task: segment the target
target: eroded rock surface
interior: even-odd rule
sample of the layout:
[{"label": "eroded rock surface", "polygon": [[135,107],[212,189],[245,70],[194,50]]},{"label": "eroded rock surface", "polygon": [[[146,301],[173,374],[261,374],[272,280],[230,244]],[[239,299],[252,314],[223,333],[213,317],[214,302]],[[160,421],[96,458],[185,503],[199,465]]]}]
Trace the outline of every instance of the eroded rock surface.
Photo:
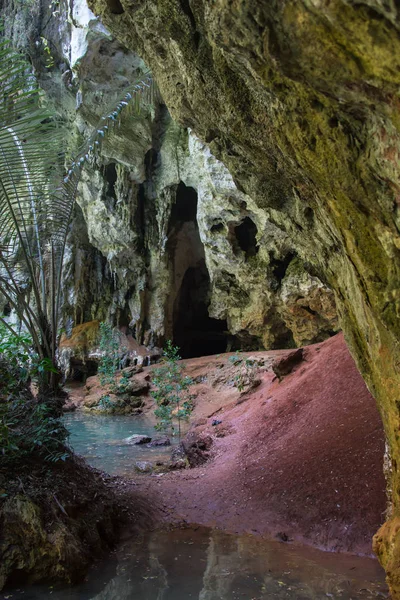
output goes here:
[{"label": "eroded rock surface", "polygon": [[[163,99],[144,105],[139,117],[123,117],[121,124],[104,144],[102,156],[92,168],[85,171],[79,191],[77,208],[68,248],[65,276],[64,318],[68,328],[98,319],[111,318],[116,325],[130,326],[139,343],[154,345],[173,337],[185,356],[217,353],[231,347],[254,348],[290,347],[324,339],[339,329],[333,292],[298,255],[288,235],[234,181],[227,168],[193,132],[172,121]],[[48,99],[69,125],[71,149],[82,143],[105,112],[119,97],[124,86],[142,74],[146,66],[136,52],[128,50],[107,31],[82,0],[69,2],[66,12],[41,0],[33,0],[29,11],[6,0],[4,9],[7,35],[33,55],[37,72]],[[45,48],[51,49],[51,65]]]},{"label": "eroded rock surface", "polygon": [[[343,327],[359,367],[379,403],[391,452],[392,468],[391,484],[394,519],[400,509],[400,458],[398,401],[400,384],[399,253],[399,179],[398,160],[400,149],[398,103],[400,46],[398,8],[393,2],[337,0],[329,2],[302,0],[263,2],[256,0],[197,2],[161,1],[157,3],[121,1],[119,14],[113,14],[106,0],[91,0],[90,5],[119,39],[142,56],[152,68],[172,116],[195,131],[230,170],[238,187],[250,195],[273,223],[287,234],[300,256],[312,264],[317,274],[335,290]],[[390,547],[397,548],[400,540],[395,534]],[[388,565],[386,552],[381,559]]]}]

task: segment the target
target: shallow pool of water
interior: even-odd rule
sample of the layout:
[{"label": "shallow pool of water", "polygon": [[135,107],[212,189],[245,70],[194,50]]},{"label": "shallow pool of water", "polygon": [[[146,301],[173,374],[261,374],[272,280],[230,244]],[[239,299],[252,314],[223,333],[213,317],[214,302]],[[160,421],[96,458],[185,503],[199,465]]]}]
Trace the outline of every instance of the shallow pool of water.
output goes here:
[{"label": "shallow pool of water", "polygon": [[267,541],[250,535],[238,536],[200,527],[195,529],[179,529],[171,531],[158,531],[142,534],[127,542],[106,561],[99,564],[92,570],[84,583],[75,587],[59,588],[46,586],[27,588],[6,593],[2,598],[33,600],[143,600],[267,600],[275,599],[314,600],[340,599],[345,600],[388,598],[383,572],[376,560],[322,552],[316,550],[273,541]]},{"label": "shallow pool of water", "polygon": [[[150,448],[146,445],[129,445],[123,440],[134,434],[146,435],[152,438],[159,437],[165,434],[156,431],[151,421],[143,416],[130,416],[94,415],[78,411],[64,415],[64,422],[70,433],[69,443],[76,452],[81,455],[93,466],[114,475],[132,476],[135,472],[135,462],[144,460],[153,462],[160,461],[167,461],[171,454],[171,447],[162,447]],[[173,437],[171,442],[176,443]]]}]

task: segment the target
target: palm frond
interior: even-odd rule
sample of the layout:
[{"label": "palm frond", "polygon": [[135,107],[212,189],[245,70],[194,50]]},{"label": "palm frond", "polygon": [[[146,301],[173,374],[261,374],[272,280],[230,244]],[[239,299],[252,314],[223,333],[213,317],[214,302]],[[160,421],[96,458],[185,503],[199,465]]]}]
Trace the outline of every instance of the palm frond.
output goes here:
[{"label": "palm frond", "polygon": [[[142,102],[154,102],[158,93],[151,75],[147,73],[124,90],[122,98],[103,117],[91,136],[65,170],[66,159],[64,130],[55,116],[41,107],[40,93],[25,61],[7,42],[0,42],[0,289],[31,333],[41,352],[54,359],[56,351],[56,339],[61,298],[61,288],[64,253],[80,177],[85,164],[95,162],[101,151],[103,142],[110,133],[124,111],[138,112]],[[34,299],[34,308],[27,296],[27,282]]]}]

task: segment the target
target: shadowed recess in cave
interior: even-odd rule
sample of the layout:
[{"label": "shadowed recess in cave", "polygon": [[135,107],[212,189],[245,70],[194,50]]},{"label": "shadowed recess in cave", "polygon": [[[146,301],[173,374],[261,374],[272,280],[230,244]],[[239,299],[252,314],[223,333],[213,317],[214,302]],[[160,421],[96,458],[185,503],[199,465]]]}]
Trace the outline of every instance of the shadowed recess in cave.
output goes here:
[{"label": "shadowed recess in cave", "polygon": [[172,308],[172,329],[173,341],[180,347],[182,358],[188,358],[205,355],[210,355],[226,351],[227,343],[227,321],[210,318],[208,310],[210,298],[210,279],[205,260],[204,248],[201,241],[196,217],[197,213],[197,194],[194,189],[186,186],[181,182],[178,186],[176,192],[176,200],[172,208],[170,222],[170,235],[168,247],[173,274],[174,301]]},{"label": "shadowed recess in cave", "polygon": [[121,0],[107,0],[107,4],[109,9],[112,14],[117,15],[122,14],[124,13],[124,9],[120,1]]},{"label": "shadowed recess in cave", "polygon": [[288,252],[286,256],[281,259],[271,258],[270,265],[271,269],[276,280],[277,287],[281,284],[286,274],[288,268],[292,260],[295,258],[296,254],[293,252]]},{"label": "shadowed recess in cave", "polygon": [[74,357],[70,361],[70,373],[68,377],[69,381],[81,382],[85,383],[87,378],[96,375],[98,371],[98,362],[94,360],[87,359],[84,361]]},{"label": "shadowed recess in cave", "polygon": [[174,312],[174,328],[173,337],[174,341],[181,349],[181,355],[185,358],[208,355],[225,352],[227,345],[227,321],[210,318],[208,312],[210,278],[203,258],[196,267],[191,267],[187,270],[183,279],[176,308]]},{"label": "shadowed recess in cave", "polygon": [[240,248],[245,254],[247,259],[257,254],[259,249],[256,238],[257,234],[257,227],[253,221],[249,217],[245,217],[241,224],[236,227],[234,231],[237,242]]},{"label": "shadowed recess in cave", "polygon": [[105,200],[107,205],[109,209],[114,209],[117,199],[115,187],[118,177],[115,163],[108,163],[103,169],[103,174],[105,182],[107,186],[105,193]]}]

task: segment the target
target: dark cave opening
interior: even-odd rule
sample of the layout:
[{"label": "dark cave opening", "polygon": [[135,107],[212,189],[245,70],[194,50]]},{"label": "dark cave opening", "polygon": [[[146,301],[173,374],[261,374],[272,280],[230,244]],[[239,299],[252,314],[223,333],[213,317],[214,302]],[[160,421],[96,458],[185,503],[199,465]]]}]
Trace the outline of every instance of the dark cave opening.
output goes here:
[{"label": "dark cave opening", "polygon": [[284,258],[280,259],[274,259],[276,258],[271,259],[270,264],[274,276],[278,284],[280,285],[284,278],[286,274],[288,268],[290,264],[296,255],[294,252],[289,252]]},{"label": "dark cave opening", "polygon": [[188,358],[216,354],[225,352],[227,347],[227,320],[220,320],[211,318],[208,313],[210,280],[205,261],[201,260],[195,267],[188,268],[183,279],[175,312],[173,337],[175,344],[179,346],[182,358]]},{"label": "dark cave opening", "polygon": [[106,0],[109,9],[111,13],[115,15],[119,15],[124,13],[124,9],[120,1],[121,0]]},{"label": "dark cave opening", "polygon": [[[197,193],[195,189],[191,187],[187,187],[183,182],[180,182],[176,191],[176,199],[171,209],[170,224],[172,226],[178,223],[181,223],[193,221],[197,227]],[[201,243],[199,235],[199,243]]]},{"label": "dark cave opening", "polygon": [[170,220],[168,249],[172,268],[174,299],[173,306],[170,306],[173,343],[179,346],[181,357],[186,358],[220,353],[226,351],[228,338],[227,321],[211,318],[208,313],[210,298],[210,279],[206,264],[204,249],[200,236],[197,221],[197,191],[181,182],[178,186],[176,192],[176,201],[172,207]]},{"label": "dark cave opening", "polygon": [[98,362],[95,360],[86,359],[84,362],[76,358],[72,358],[70,364],[70,372],[67,381],[70,382],[85,383],[88,377],[96,375],[98,371]]},{"label": "dark cave opening", "polygon": [[115,187],[116,182],[118,177],[115,163],[108,163],[103,169],[103,174],[105,181],[108,185],[105,193],[107,202],[110,208],[114,208],[115,204],[116,204],[117,198]]},{"label": "dark cave opening", "polygon": [[256,240],[257,231],[257,227],[253,221],[247,216],[240,225],[235,228],[235,232],[236,238],[241,249],[246,253],[246,257],[254,256],[258,253],[259,247]]},{"label": "dark cave opening", "polygon": [[247,260],[251,257],[256,256],[259,250],[259,246],[257,242],[257,236],[258,230],[256,225],[252,219],[247,216],[243,220],[238,226],[235,222],[230,222],[228,226],[229,228],[229,238],[231,242],[234,254],[237,255],[244,251],[246,260]]}]

